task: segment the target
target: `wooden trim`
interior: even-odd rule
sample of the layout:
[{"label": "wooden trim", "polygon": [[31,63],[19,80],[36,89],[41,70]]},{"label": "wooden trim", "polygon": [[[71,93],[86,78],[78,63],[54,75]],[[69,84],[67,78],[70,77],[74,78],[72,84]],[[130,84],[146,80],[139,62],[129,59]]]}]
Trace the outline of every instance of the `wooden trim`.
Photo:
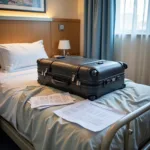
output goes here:
[{"label": "wooden trim", "polygon": [[80,23],[80,19],[72,19],[60,18],[52,18],[52,21],[57,22],[76,22]]},{"label": "wooden trim", "polygon": [[18,21],[16,20],[21,21],[40,21],[55,22],[76,22],[80,23],[80,19],[74,19],[60,18],[48,18],[42,17],[44,18],[40,17],[32,17],[18,16],[0,16],[0,20],[7,20],[12,21],[10,20],[14,20]]}]

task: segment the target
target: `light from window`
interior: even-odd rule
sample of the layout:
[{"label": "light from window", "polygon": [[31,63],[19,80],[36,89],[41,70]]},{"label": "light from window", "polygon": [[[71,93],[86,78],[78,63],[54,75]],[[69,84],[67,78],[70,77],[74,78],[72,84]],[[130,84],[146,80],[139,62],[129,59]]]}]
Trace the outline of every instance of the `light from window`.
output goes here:
[{"label": "light from window", "polygon": [[[136,33],[145,33],[150,31],[149,29],[150,27],[149,23],[150,13],[150,6],[149,2],[150,0],[116,0],[116,31],[115,29],[116,34],[121,33]],[[149,11],[149,15],[148,13]]]}]

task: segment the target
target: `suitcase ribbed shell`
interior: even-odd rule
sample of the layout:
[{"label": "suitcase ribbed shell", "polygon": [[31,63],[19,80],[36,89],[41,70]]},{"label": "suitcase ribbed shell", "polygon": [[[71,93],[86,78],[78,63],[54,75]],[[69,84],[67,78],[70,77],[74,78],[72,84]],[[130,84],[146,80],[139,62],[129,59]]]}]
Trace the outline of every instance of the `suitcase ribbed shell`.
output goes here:
[{"label": "suitcase ribbed shell", "polygon": [[53,58],[49,59],[40,59],[37,61],[38,65],[38,82],[41,84],[55,87],[56,88],[76,94],[85,98],[87,98],[93,100],[103,95],[118,89],[124,88],[125,87],[124,80],[124,70],[127,69],[127,65],[125,63],[119,62],[92,59],[82,58],[78,58],[66,57],[68,58],[58,59]]}]

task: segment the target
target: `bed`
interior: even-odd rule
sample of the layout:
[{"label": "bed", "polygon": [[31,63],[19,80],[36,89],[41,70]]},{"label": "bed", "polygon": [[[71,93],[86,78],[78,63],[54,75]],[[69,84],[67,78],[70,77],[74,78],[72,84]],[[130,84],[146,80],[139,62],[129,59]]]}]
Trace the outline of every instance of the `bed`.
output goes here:
[{"label": "bed", "polygon": [[[108,129],[105,129],[104,131],[96,133],[91,132],[83,128],[76,124],[68,122],[56,116],[52,111],[61,108],[65,106],[57,106],[46,109],[40,110],[31,109],[30,104],[26,101],[28,101],[29,97],[36,95],[44,95],[52,93],[63,92],[56,89],[49,87],[42,86],[37,83],[37,71],[36,67],[31,69],[10,73],[0,72],[0,84],[1,82],[0,103],[1,127],[18,145],[22,149],[35,149],[39,150],[44,149],[60,149],[64,150],[69,149],[90,149],[100,149],[100,145]],[[130,113],[137,109],[147,105],[150,101],[150,88],[149,86],[137,84],[129,80],[126,80],[127,88],[113,92],[102,97],[97,100],[98,103],[104,104],[112,108],[116,108],[119,110],[123,110],[128,113]],[[148,143],[150,136],[150,122],[149,118],[150,114],[150,111],[148,111],[133,122],[131,122],[131,129],[135,131],[130,136],[129,149],[136,149],[143,146],[143,144]],[[125,127],[122,127],[117,133],[114,138],[111,145],[111,149],[123,149],[124,145]],[[79,102],[84,99],[75,95],[71,95]],[[138,126],[138,129],[135,127]]]},{"label": "bed", "polygon": [[[32,48],[30,46],[26,55],[26,57],[22,51],[27,48],[22,48],[22,44],[20,48],[15,54],[16,47],[12,52],[6,55],[4,60],[8,60],[4,69],[0,71],[0,126],[14,141],[21,149],[26,150],[71,150],[105,150],[110,149],[114,150],[127,149],[150,149],[150,86],[143,85],[135,83],[130,80],[126,79],[126,88],[112,92],[96,100],[97,103],[105,105],[109,107],[114,108],[127,113],[126,116],[114,124],[99,132],[92,132],[74,123],[69,122],[55,115],[52,111],[60,109],[66,106],[56,106],[41,110],[35,109],[31,109],[30,103],[27,103],[32,96],[44,95],[63,92],[51,87],[42,86],[37,83],[37,77],[36,58],[42,57],[41,49],[36,49],[32,55],[32,61],[30,61]],[[13,32],[13,36],[20,37],[16,40],[21,39],[27,41],[30,36],[26,36],[27,32],[23,32],[24,36],[17,33],[18,25]],[[42,31],[41,33],[35,31],[34,36],[37,34],[36,38],[41,39],[40,35],[48,35]],[[71,95],[77,100],[75,102],[83,101],[84,99],[75,95]],[[33,26],[28,23],[28,27],[32,32]],[[6,39],[13,39],[14,38],[8,36]],[[4,49],[0,51],[0,56],[1,58],[1,52],[5,51]],[[3,42],[10,43],[6,40]],[[5,39],[5,35],[1,40]],[[0,66],[2,62],[0,58]],[[3,71],[7,68],[7,72]],[[6,34],[10,36],[10,33]],[[29,40],[33,42],[33,39]],[[37,43],[42,43],[41,41]],[[42,47],[43,52],[43,46]]]}]

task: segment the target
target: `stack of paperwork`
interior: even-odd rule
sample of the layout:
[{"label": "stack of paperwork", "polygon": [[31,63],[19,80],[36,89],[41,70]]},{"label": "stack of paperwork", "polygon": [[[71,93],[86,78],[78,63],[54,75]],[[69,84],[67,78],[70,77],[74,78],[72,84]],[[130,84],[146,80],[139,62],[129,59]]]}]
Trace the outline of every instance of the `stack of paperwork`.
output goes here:
[{"label": "stack of paperwork", "polygon": [[42,109],[52,106],[62,105],[74,103],[74,101],[75,99],[71,97],[69,93],[59,93],[50,95],[46,96],[42,96],[32,97],[31,98],[29,103],[31,104],[31,108],[35,108]]},{"label": "stack of paperwork", "polygon": [[125,116],[125,113],[123,113],[117,110],[113,109],[110,108],[104,105],[102,105],[98,103],[89,101],[90,100],[85,100],[80,102],[79,102],[65,107],[59,110],[54,111],[55,114],[60,117],[68,121],[79,124],[80,125],[85,128],[94,132],[97,132],[102,130],[114,123],[118,120]]}]

